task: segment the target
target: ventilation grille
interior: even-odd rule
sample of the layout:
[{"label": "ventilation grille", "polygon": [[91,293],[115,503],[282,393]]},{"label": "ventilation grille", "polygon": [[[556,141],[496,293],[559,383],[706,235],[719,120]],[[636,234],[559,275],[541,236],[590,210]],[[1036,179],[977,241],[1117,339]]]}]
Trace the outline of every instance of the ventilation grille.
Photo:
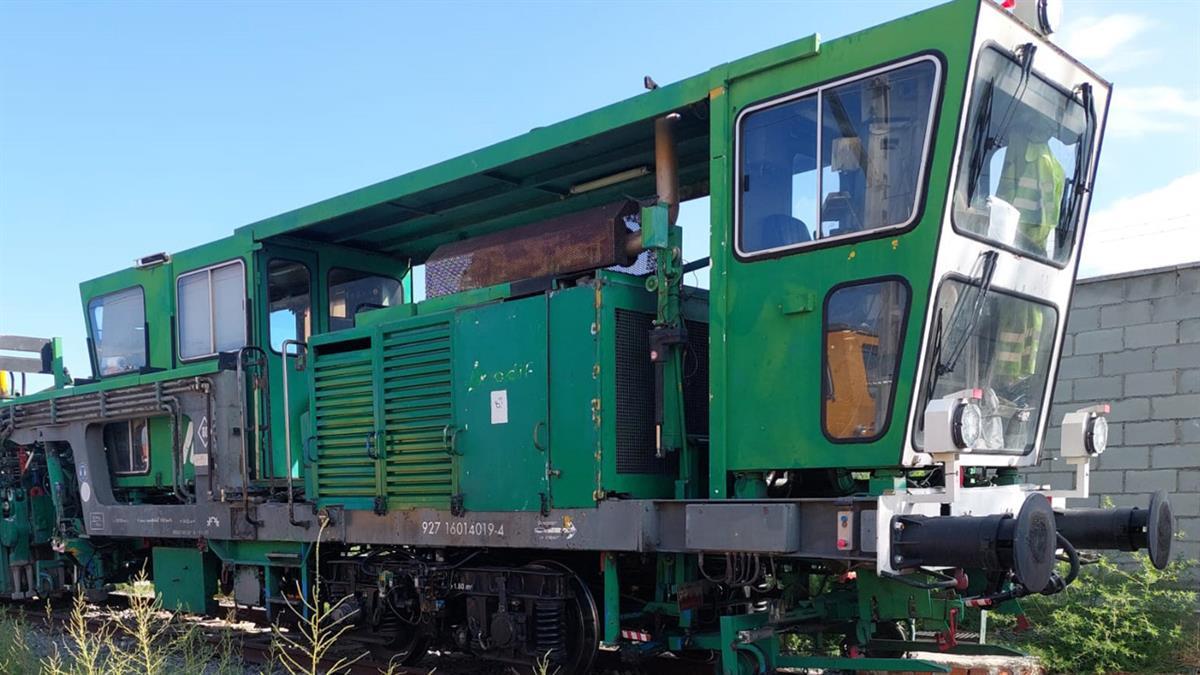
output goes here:
[{"label": "ventilation grille", "polygon": [[685,418],[688,435],[708,436],[709,430],[709,326],[707,322],[695,321],[685,321],[688,343],[683,359]]},{"label": "ventilation grille", "polygon": [[[652,315],[621,309],[616,309],[616,445],[618,473],[668,474],[677,472],[678,456],[674,452],[665,458],[655,457],[655,429],[654,425],[655,393],[654,367],[649,356],[649,333],[653,320]],[[708,325],[702,322],[687,321],[688,347],[683,358],[685,398],[685,414],[689,434],[708,434]]]},{"label": "ventilation grille", "polygon": [[453,490],[453,461],[447,449],[453,426],[451,351],[451,329],[448,321],[435,324],[386,332],[382,341],[384,367],[383,384],[383,400],[386,453],[385,468],[388,507],[421,505],[448,508]]},{"label": "ventilation grille", "polygon": [[376,462],[367,455],[367,442],[374,429],[372,362],[369,346],[359,349],[326,354],[318,350],[314,362],[314,407],[317,461],[316,472],[316,488],[318,498],[374,497],[376,493]]}]

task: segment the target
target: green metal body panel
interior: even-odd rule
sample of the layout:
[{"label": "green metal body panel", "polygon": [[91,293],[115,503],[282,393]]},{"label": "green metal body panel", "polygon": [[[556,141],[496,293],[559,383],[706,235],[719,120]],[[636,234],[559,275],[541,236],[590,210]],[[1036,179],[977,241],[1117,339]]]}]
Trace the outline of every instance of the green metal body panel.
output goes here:
[{"label": "green metal body panel", "polygon": [[549,334],[555,338],[549,342],[549,364],[550,412],[553,422],[548,429],[548,443],[552,450],[550,484],[553,506],[559,508],[585,508],[593,506],[601,489],[600,461],[603,456],[602,411],[597,408],[604,397],[599,335],[592,326],[604,326],[602,311],[606,288],[598,292],[591,289],[573,289],[551,292],[550,297]]},{"label": "green metal body panel", "polygon": [[212,598],[216,591],[220,564],[216,556],[196,548],[154,547],[153,552],[153,581],[164,608],[194,613],[205,613],[215,610],[215,604]]},{"label": "green metal body panel", "polygon": [[360,327],[312,339],[311,411],[314,437],[308,457],[314,471],[312,483],[318,504],[335,503],[352,508],[393,508],[426,505],[448,508],[457,483],[451,450],[455,428],[450,346],[453,314],[446,312],[411,319]]},{"label": "green metal body panel", "polygon": [[549,508],[548,474],[552,460],[549,433],[549,301],[545,294],[458,312],[455,321],[454,357],[456,374],[455,391],[456,420],[459,424],[453,450],[462,463],[460,487],[466,509],[481,511],[534,511]]},{"label": "green metal body panel", "polygon": [[[646,416],[653,405],[652,389],[647,389],[650,350],[642,345],[654,313],[654,297],[640,278],[603,272],[597,282],[506,301],[454,307],[451,297],[434,300],[442,310],[425,313],[426,303],[371,312],[373,319],[354,329],[313,337],[310,376],[314,440],[306,457],[314,473],[308,483],[319,504],[386,509],[428,506],[484,511],[537,511],[552,507],[587,507],[609,495],[664,498],[672,495],[675,474],[645,457],[618,460],[620,406]],[[684,312],[699,326],[706,319],[706,294],[696,288]],[[494,292],[482,292],[456,301],[490,299]],[[628,370],[630,362],[641,360],[646,370]],[[619,381],[634,388],[619,394]]]},{"label": "green metal body panel", "polygon": [[[313,546],[309,543],[245,540],[241,541],[217,541],[209,542],[210,549],[222,562],[235,564],[265,566],[269,565],[284,566],[293,566],[297,562],[305,559]],[[284,565],[281,560],[289,564]]]},{"label": "green metal body panel", "polygon": [[455,370],[454,355],[456,337],[452,317],[443,313],[380,326],[375,350],[376,386],[376,418],[380,426],[380,485],[389,509],[426,505],[449,508],[453,496],[459,492],[459,476],[454,464],[455,436],[460,411],[455,384],[462,378]]}]

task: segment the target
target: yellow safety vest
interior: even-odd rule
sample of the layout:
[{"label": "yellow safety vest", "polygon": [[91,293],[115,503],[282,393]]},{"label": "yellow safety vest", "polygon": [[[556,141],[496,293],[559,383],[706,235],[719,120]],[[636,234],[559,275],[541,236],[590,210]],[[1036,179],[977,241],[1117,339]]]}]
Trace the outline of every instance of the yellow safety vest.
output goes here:
[{"label": "yellow safety vest", "polygon": [[[1018,143],[1011,144],[1006,154],[996,195],[1012,204],[1020,213],[1019,230],[1023,237],[1022,248],[1045,256],[1047,240],[1059,223],[1061,201],[1065,185],[1065,171],[1045,142],[1027,142],[1022,149]],[[1037,366],[1036,360],[1042,328],[1042,314],[1036,307],[1030,306],[1026,310],[1006,314],[1001,317],[998,335],[995,372],[1013,379],[1034,374]]]},{"label": "yellow safety vest", "polygon": [[1061,202],[1065,185],[1065,171],[1045,142],[1027,142],[1022,149],[1020,142],[1011,144],[1005,156],[996,196],[1012,204],[1020,212],[1019,229],[1025,238],[1024,247],[1042,255],[1046,254],[1046,243],[1050,234],[1059,224]]}]

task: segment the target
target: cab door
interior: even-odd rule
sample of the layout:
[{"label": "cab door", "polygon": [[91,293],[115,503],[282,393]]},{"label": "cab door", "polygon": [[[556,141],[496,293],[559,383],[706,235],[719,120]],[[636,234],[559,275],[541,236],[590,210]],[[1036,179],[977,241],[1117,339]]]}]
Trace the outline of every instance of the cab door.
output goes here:
[{"label": "cab door", "polygon": [[[713,339],[714,363],[725,366],[713,390],[730,394],[712,413],[724,417],[724,446],[713,466],[731,472],[888,466],[898,462],[905,419],[894,422],[892,410],[906,410],[908,387],[898,380],[913,362],[915,331],[907,331],[915,281],[927,284],[940,208],[923,210],[943,63],[934,55],[921,55],[785,93],[774,93],[787,78],[782,71],[733,83],[728,123],[733,127],[729,227],[730,246],[715,240],[713,250],[733,250],[724,273],[714,272],[714,290],[723,290],[726,300],[714,324],[723,324],[724,340]],[[724,476],[714,476],[713,490],[725,488]],[[797,67],[790,75],[814,78]]]},{"label": "cab door", "polygon": [[[260,252],[259,305],[258,325],[262,327],[261,345],[266,355],[270,393],[269,401],[272,449],[269,458],[264,458],[259,478],[280,484],[290,472],[294,479],[300,476],[299,468],[303,460],[303,441],[299,423],[300,415],[309,409],[309,392],[304,373],[296,371],[297,357],[304,350],[310,336],[325,331],[325,318],[320,310],[324,306],[322,290],[317,282],[318,258],[314,252],[278,245],[269,245]],[[291,444],[291,467],[287,462],[287,444]],[[287,373],[284,368],[286,346]]]}]

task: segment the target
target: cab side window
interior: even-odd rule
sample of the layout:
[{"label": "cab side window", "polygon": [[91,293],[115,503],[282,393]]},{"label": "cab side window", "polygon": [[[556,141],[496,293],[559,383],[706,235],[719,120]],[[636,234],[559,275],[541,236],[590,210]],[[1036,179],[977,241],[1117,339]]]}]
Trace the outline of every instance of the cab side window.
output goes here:
[{"label": "cab side window", "polygon": [[906,227],[916,217],[929,151],[940,64],[934,57],[921,57],[913,61],[747,108],[738,118],[737,252],[746,257],[802,247],[825,239],[849,236],[878,229]]},{"label": "cab side window", "polygon": [[400,282],[392,278],[361,271],[333,267],[328,273],[329,323],[330,330],[339,330],[354,327],[356,315],[362,311],[397,305],[403,301]]},{"label": "cab side window", "polygon": [[888,426],[909,304],[909,288],[900,280],[883,280],[842,286],[834,289],[827,298],[824,319],[825,349],[823,424],[825,432],[833,440],[866,442],[877,439],[885,433]]},{"label": "cab side window", "polygon": [[246,315],[245,269],[241,260],[229,262],[180,275],[177,280],[177,298],[179,322],[179,355],[182,361],[213,356],[217,353],[236,350],[245,345],[247,332]]},{"label": "cab side window", "polygon": [[285,340],[298,340],[305,343],[312,332],[312,309],[310,271],[304,264],[288,260],[274,259],[268,263],[268,288],[270,345],[273,350],[279,352]]},{"label": "cab side window", "polygon": [[818,212],[816,199],[817,189],[817,97],[814,95],[751,114],[742,124],[741,227],[741,249],[745,251],[770,251],[810,241],[816,237]]},{"label": "cab side window", "polygon": [[144,296],[142,287],[133,287],[92,299],[88,305],[91,334],[99,377],[139,371],[147,365]]}]

